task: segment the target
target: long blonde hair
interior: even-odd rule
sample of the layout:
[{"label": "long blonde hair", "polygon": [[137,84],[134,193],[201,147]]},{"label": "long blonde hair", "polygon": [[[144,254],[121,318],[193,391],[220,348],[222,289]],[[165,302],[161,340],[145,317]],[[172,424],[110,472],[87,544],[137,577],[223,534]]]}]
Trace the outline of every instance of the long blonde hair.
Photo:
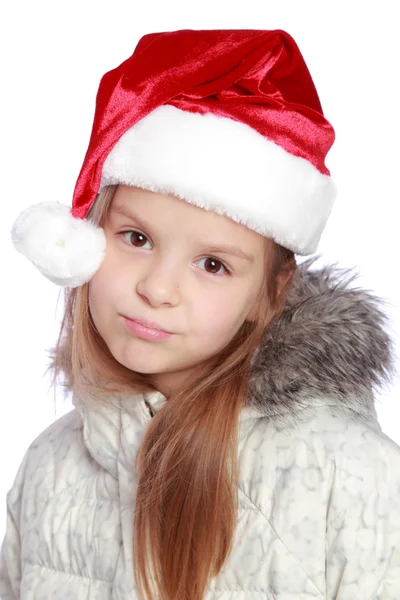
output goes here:
[{"label": "long blonde hair", "polygon": [[[231,342],[220,352],[201,365],[187,383],[167,401],[150,422],[136,458],[135,468],[138,479],[133,536],[133,569],[140,597],[147,600],[154,600],[158,593],[163,600],[201,600],[211,577],[217,575],[230,553],[236,524],[238,475],[237,452],[239,414],[248,400],[249,375],[251,360],[267,327],[279,318],[290,290],[292,276],[278,295],[278,276],[287,271],[294,274],[296,267],[293,252],[273,242],[266,261],[265,277],[260,298],[258,319],[253,322],[245,321]],[[148,376],[133,372],[116,361],[95,328],[89,310],[88,283],[78,288],[65,290],[65,309],[58,340],[52,354],[51,370],[54,384],[61,379],[68,390],[104,399],[104,381],[108,392],[137,393],[154,389]],[[109,186],[100,193],[88,216],[92,222],[104,227],[116,186]]]}]

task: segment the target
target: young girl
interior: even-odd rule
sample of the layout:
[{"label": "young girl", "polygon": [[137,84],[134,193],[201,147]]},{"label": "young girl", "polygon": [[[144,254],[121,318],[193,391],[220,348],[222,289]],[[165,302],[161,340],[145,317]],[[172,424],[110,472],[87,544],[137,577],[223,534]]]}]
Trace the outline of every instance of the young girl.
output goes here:
[{"label": "young girl", "polygon": [[52,365],[55,382],[62,376],[76,408],[46,429],[28,448],[7,499],[7,529],[1,552],[0,593],[1,600],[121,600],[136,599],[189,600],[328,599],[397,600],[400,596],[400,448],[381,431],[374,406],[374,390],[394,373],[393,350],[381,301],[367,291],[350,287],[352,278],[333,266],[311,270],[314,258],[297,265],[294,254],[306,256],[315,252],[333,205],[336,190],[324,162],[334,138],[303,57],[293,39],[284,31],[240,30],[183,30],[144,35],[130,58],[101,78],[90,144],[75,188],[72,209],[53,203],[28,207],[13,224],[13,242],[49,279],[66,288],[65,314]]}]

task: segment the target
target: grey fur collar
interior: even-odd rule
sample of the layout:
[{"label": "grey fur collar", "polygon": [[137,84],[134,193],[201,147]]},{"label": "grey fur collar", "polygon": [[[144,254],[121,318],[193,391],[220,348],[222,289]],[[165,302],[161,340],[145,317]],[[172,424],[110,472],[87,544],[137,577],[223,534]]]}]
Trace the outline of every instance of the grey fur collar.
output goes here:
[{"label": "grey fur collar", "polygon": [[314,400],[328,401],[340,410],[350,411],[353,415],[376,416],[374,404],[374,389],[391,381],[395,371],[393,341],[385,329],[388,319],[382,308],[386,301],[361,288],[348,287],[358,274],[334,265],[325,266],[319,269],[309,269],[320,256],[314,256],[299,264],[294,283],[283,313],[276,323],[269,327],[253,360],[248,403],[267,416],[283,414],[294,414],[299,407],[306,406]]}]

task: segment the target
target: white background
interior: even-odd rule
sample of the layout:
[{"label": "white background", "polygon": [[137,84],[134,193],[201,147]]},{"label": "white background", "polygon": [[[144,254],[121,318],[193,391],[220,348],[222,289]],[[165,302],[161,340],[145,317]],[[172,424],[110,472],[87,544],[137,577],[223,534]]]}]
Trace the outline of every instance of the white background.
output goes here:
[{"label": "white background", "polygon": [[[131,54],[139,38],[145,33],[181,29],[241,28],[256,29],[284,28],[295,38],[305,58],[317,87],[325,114],[335,127],[337,138],[326,162],[339,188],[339,195],[318,249],[323,255],[322,262],[338,262],[340,266],[356,267],[360,274],[357,283],[372,290],[388,302],[387,312],[391,320],[397,356],[400,308],[399,262],[399,141],[400,137],[399,96],[399,40],[396,2],[334,1],[247,1],[235,3],[225,0],[136,2],[125,0],[71,0],[61,3],[48,0],[4,2],[0,16],[1,30],[0,158],[2,215],[0,223],[2,353],[1,358],[0,451],[0,533],[2,538],[5,520],[5,498],[27,446],[49,424],[73,407],[60,396],[56,403],[44,372],[47,364],[47,351],[54,343],[58,327],[56,308],[59,290],[12,248],[9,232],[14,218],[26,205],[41,201],[57,201],[70,204],[74,185],[88,144],[98,83],[102,74],[118,65]],[[384,431],[400,445],[399,378],[377,397],[378,416]]]}]

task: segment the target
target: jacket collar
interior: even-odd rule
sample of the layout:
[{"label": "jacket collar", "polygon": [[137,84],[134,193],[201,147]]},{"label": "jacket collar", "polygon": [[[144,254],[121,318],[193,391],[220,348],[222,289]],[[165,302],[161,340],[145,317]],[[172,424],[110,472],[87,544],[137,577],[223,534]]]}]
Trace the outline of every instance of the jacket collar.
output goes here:
[{"label": "jacket collar", "polygon": [[253,361],[249,397],[249,403],[266,416],[292,413],[303,406],[328,403],[338,410],[361,417],[376,419],[374,400],[375,390],[390,382],[395,372],[394,343],[386,328],[389,323],[384,310],[385,301],[369,291],[352,285],[358,274],[352,269],[339,268],[335,265],[328,265],[318,269],[310,269],[319,256],[315,256],[299,264],[284,312],[276,323],[268,328]]},{"label": "jacket collar", "polygon": [[[384,301],[368,291],[350,286],[357,275],[349,269],[340,269],[332,264],[316,270],[310,268],[318,257],[314,257],[299,264],[284,311],[278,320],[268,328],[253,359],[248,402],[240,417],[241,422],[261,417],[267,417],[296,419],[305,409],[328,404],[336,411],[345,412],[353,418],[366,419],[377,426],[374,393],[375,389],[390,381],[394,373],[395,360],[392,340],[385,329],[387,318],[383,309]],[[132,427],[132,438],[126,442],[132,452],[151,418],[149,410],[157,413],[167,400],[160,392],[151,392],[143,395],[119,396],[104,404],[88,401],[74,396],[73,400],[83,424],[85,444],[94,458],[115,476],[117,472],[116,460],[121,444],[121,435]]]}]

